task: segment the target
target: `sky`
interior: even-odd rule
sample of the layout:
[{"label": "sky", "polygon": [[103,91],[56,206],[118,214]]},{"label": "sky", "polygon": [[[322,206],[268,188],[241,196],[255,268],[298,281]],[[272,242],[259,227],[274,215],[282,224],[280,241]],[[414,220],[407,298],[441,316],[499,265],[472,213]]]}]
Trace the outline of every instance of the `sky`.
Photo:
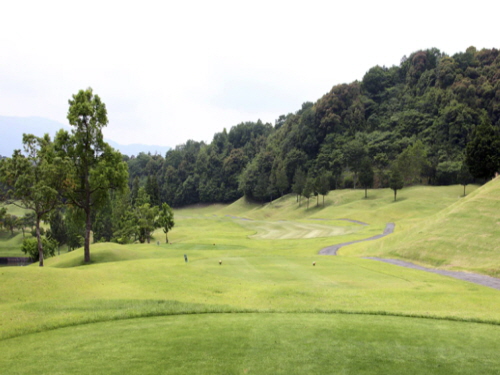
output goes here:
[{"label": "sky", "polygon": [[245,121],[273,122],[281,115],[299,110],[303,101],[315,102],[335,85],[360,80],[371,67],[399,65],[401,58],[418,50],[435,47],[450,55],[465,51],[470,45],[478,48],[500,48],[498,21],[500,3],[493,1],[424,1],[414,2],[390,1],[233,1],[105,1],[29,1],[18,0],[3,2],[0,26],[0,116],[37,116],[67,124],[68,100],[80,90],[91,87],[107,106],[109,124],[103,131],[105,137],[121,144],[141,143],[174,147],[191,140],[210,142],[214,134]]}]

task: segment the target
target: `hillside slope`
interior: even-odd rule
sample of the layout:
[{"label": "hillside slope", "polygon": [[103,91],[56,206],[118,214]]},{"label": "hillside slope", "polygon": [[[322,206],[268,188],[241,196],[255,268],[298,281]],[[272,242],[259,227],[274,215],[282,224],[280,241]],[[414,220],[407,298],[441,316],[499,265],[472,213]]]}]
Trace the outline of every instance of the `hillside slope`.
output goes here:
[{"label": "hillside slope", "polygon": [[344,248],[340,253],[346,255],[378,256],[388,258],[398,258],[413,261],[420,264],[449,269],[466,270],[482,273],[496,277],[500,277],[500,245],[498,241],[500,234],[500,179],[497,178],[474,191],[472,193],[427,219],[417,221],[411,226],[407,227],[391,236],[376,242],[359,244]]}]

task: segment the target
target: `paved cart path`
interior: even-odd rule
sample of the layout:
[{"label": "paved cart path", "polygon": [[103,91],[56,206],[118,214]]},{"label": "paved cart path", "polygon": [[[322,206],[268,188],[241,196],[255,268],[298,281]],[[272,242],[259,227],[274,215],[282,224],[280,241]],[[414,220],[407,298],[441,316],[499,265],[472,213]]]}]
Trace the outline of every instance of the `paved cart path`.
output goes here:
[{"label": "paved cart path", "polygon": [[[433,273],[458,279],[500,290],[500,279],[484,275],[466,272],[444,270],[425,267],[413,264],[413,263],[395,259],[386,259],[375,257],[366,257],[365,259],[384,262],[386,263]],[[384,232],[382,234],[370,237],[365,239],[343,243],[326,247],[320,250],[319,254],[326,255],[337,255],[337,251],[344,246],[365,241],[369,241],[378,239],[388,235],[394,232],[395,224],[393,223],[388,223],[385,228]]]},{"label": "paved cart path", "polygon": [[375,257],[367,257],[364,259],[369,259],[383,262],[404,267],[410,268],[433,273],[455,278],[500,290],[500,279],[484,275],[472,273],[456,271],[452,271],[437,269],[430,268],[417,265],[413,264],[413,263],[395,259],[386,259]]},{"label": "paved cart path", "polygon": [[384,232],[381,234],[367,238],[359,240],[343,243],[330,246],[324,248],[319,251],[319,254],[324,255],[337,255],[337,252],[341,247],[365,241],[375,240],[381,238],[390,234],[394,232],[395,224],[393,223],[388,223],[385,228]]}]

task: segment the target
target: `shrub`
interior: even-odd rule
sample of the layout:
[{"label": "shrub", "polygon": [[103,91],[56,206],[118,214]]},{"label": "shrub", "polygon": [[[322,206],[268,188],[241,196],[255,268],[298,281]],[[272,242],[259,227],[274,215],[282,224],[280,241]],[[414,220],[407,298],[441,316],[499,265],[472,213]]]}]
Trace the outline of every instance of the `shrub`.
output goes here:
[{"label": "shrub", "polygon": [[[32,237],[33,238],[28,238],[24,239],[21,248],[22,251],[29,256],[31,260],[35,262],[39,260],[38,243],[37,239]],[[55,255],[55,251],[57,248],[57,243],[55,240],[46,238],[47,237],[41,236],[42,242],[44,259]]]}]

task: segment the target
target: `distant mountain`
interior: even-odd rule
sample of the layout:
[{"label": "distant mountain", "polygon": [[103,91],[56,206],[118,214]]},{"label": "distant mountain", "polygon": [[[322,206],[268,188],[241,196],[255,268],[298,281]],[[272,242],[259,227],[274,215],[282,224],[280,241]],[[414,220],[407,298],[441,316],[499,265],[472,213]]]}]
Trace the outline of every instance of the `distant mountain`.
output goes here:
[{"label": "distant mountain", "polygon": [[[14,150],[22,148],[22,133],[28,133],[38,135],[39,137],[48,132],[52,138],[60,128],[70,131],[70,126],[49,119],[38,117],[20,117],[0,116],[0,156],[11,156]],[[138,144],[126,145],[122,145],[108,139],[105,139],[113,148],[119,150],[122,154],[130,156],[137,155],[141,152],[155,154],[155,153],[164,155],[171,147],[163,146]]]},{"label": "distant mountain", "polygon": [[115,149],[119,150],[122,154],[130,156],[134,155],[136,156],[141,152],[145,153],[158,154],[164,156],[169,149],[170,151],[170,147],[166,146],[150,145],[138,144],[122,145],[108,139],[105,139],[108,144]]}]

